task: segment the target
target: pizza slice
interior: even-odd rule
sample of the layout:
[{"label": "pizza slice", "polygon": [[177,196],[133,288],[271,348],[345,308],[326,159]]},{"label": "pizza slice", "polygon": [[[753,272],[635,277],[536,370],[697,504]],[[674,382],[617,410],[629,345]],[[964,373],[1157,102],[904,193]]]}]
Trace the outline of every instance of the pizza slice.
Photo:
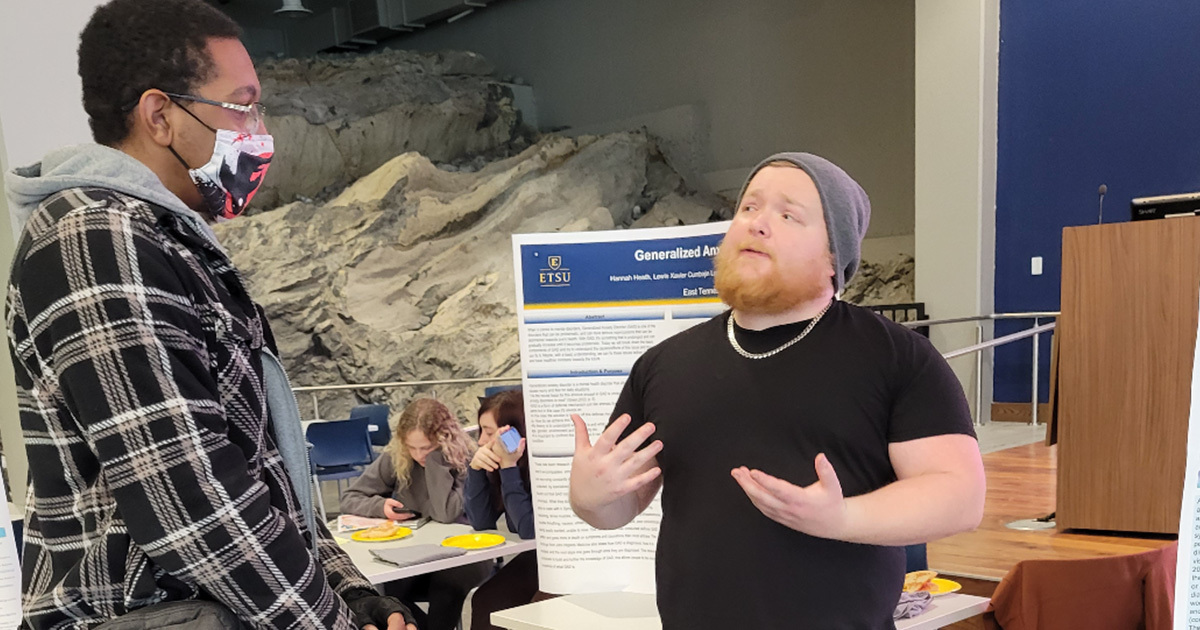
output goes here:
[{"label": "pizza slice", "polygon": [[358,533],[359,538],[365,540],[375,540],[388,538],[396,534],[402,526],[394,522],[389,521],[373,526]]},{"label": "pizza slice", "polygon": [[931,581],[939,574],[935,571],[930,571],[917,571],[906,574],[903,589],[904,592],[912,592],[925,591],[932,592],[937,590],[936,585]]}]

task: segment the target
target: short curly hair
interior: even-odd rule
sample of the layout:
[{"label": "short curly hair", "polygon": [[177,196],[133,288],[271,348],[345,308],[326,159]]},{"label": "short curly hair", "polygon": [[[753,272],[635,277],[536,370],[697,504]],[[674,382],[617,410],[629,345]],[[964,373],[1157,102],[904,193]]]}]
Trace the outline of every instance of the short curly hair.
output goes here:
[{"label": "short curly hair", "polygon": [[80,35],[78,72],[82,81],[83,102],[95,142],[113,147],[125,140],[130,132],[130,112],[147,89],[157,88],[168,92],[189,93],[211,78],[212,61],[207,52],[209,39],[241,38],[241,28],[228,16],[203,0],[112,0],[97,8]]}]

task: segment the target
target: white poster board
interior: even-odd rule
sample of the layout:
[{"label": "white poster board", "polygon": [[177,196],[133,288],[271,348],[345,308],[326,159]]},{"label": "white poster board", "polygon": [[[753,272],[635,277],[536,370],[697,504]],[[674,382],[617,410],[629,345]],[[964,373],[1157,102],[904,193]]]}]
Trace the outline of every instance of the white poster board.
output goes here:
[{"label": "white poster board", "polygon": [[517,235],[513,237],[518,323],[541,590],[557,594],[624,591],[654,593],[654,563],[661,509],[658,500],[626,527],[611,531],[595,530],[571,511],[568,494],[574,435],[571,413],[583,416],[593,441],[603,431],[634,362],[649,348],[668,337],[724,311],[713,287],[712,258],[729,223],[715,223],[684,227],[594,232]]},{"label": "white poster board", "polygon": [[[1194,355],[1191,388],[1191,401],[1188,433],[1186,471],[1180,520],[1174,606],[1174,629],[1179,630],[1200,630],[1200,556],[1200,347],[1197,347]],[[1200,343],[1200,329],[1196,339]]]},{"label": "white poster board", "polygon": [[9,505],[3,498],[8,496],[2,477],[0,477],[0,628],[15,628],[21,623],[21,573]]}]

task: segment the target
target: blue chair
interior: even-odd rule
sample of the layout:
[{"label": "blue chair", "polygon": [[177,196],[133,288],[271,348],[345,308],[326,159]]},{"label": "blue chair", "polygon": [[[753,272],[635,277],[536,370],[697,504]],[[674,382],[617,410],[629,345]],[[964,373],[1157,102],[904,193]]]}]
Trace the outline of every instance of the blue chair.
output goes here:
[{"label": "blue chair", "polygon": [[515,385],[492,386],[484,389],[484,397],[486,398],[503,391],[516,390],[521,390],[522,386],[519,384]]},{"label": "blue chair", "polygon": [[306,431],[306,439],[311,446],[310,457],[313,467],[314,477],[318,483],[318,499],[320,500],[319,481],[337,481],[339,499],[342,491],[341,481],[361,475],[364,468],[372,462],[374,458],[367,430],[368,421],[365,417],[346,420],[315,422],[309,425]]},{"label": "blue chair", "polygon": [[921,571],[928,570],[926,543],[905,546],[906,558],[906,572]]},{"label": "blue chair", "polygon": [[367,429],[372,446],[385,447],[390,440],[391,432],[389,423],[390,407],[385,404],[366,404],[357,406],[351,409],[350,414],[351,419],[367,418],[368,422]]}]

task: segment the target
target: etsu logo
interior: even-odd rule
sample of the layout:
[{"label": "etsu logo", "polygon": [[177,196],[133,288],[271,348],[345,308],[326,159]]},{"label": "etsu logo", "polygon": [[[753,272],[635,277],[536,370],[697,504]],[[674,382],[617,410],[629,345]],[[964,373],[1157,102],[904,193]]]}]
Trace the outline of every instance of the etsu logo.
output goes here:
[{"label": "etsu logo", "polygon": [[539,269],[539,284],[543,287],[549,287],[570,286],[571,278],[571,274],[570,269],[562,266],[562,257],[557,255],[547,256],[546,262],[547,268]]}]

